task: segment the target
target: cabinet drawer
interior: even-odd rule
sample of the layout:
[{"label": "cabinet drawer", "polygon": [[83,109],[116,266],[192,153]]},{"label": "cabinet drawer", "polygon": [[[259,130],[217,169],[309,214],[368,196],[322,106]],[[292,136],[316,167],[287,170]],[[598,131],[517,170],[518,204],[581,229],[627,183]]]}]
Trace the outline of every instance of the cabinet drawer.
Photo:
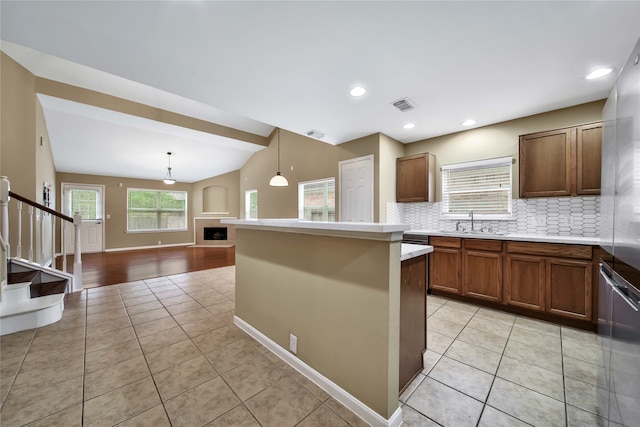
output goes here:
[{"label": "cabinet drawer", "polygon": [[537,243],[523,242],[507,242],[507,252],[513,253],[548,256],[583,259],[592,259],[592,246],[560,244]]},{"label": "cabinet drawer", "polygon": [[502,251],[502,241],[496,240],[469,239],[464,239],[464,245],[465,249],[469,249],[487,251],[491,251],[498,252]]},{"label": "cabinet drawer", "polygon": [[433,236],[429,238],[430,245],[435,246],[441,247],[456,248],[461,248],[461,239],[462,238]]}]

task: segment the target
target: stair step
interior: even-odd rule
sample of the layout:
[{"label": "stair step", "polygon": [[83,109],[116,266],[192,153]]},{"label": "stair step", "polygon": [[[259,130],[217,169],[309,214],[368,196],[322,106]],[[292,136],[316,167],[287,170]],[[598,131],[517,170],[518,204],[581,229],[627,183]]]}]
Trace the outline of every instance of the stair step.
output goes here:
[{"label": "stair step", "polygon": [[64,294],[67,288],[68,280],[64,279],[59,279],[61,280],[57,280],[44,283],[35,283],[31,284],[30,288],[30,292],[31,298],[35,298],[44,296],[48,295],[59,294]]},{"label": "stair step", "polygon": [[9,272],[7,275],[7,282],[10,286],[10,284],[15,284],[29,282],[33,282],[35,278],[40,272],[36,270],[27,270],[29,271]]}]

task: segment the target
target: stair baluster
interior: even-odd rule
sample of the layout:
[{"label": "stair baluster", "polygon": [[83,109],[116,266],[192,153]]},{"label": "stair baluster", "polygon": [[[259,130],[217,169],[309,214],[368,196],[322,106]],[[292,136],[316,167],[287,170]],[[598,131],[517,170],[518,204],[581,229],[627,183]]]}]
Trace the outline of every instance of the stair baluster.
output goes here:
[{"label": "stair baluster", "polygon": [[16,248],[16,257],[21,258],[22,258],[22,202],[18,201],[17,205],[18,215],[18,238]]}]

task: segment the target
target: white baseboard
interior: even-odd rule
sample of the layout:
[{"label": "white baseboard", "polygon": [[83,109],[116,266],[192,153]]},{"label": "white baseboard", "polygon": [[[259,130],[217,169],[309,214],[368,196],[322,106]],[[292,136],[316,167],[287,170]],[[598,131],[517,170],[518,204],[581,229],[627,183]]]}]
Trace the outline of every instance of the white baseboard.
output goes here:
[{"label": "white baseboard", "polygon": [[370,425],[374,427],[399,427],[402,423],[402,411],[401,406],[397,408],[388,420],[383,417],[356,398],[292,354],[273,341],[268,337],[237,316],[234,316],[234,324],[265,346],[273,353],[302,374],[326,392],[332,397],[345,406]]},{"label": "white baseboard", "polygon": [[161,245],[139,246],[133,247],[119,248],[105,249],[104,252],[108,252],[129,251],[134,250],[151,249],[164,248],[169,247],[190,246],[194,246],[194,241],[189,243],[166,244]]}]

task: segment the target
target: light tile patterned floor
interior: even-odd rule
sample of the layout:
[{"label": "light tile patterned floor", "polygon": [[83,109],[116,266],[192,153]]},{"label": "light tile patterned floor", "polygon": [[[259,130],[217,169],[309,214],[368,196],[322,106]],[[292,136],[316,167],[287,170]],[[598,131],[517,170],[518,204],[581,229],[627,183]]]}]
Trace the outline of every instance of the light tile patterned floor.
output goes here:
[{"label": "light tile patterned floor", "polygon": [[406,426],[527,426],[615,426],[598,416],[597,402],[599,393],[606,392],[597,385],[602,379],[603,354],[596,334],[487,309],[434,296],[427,296],[427,350],[424,369],[400,398]]},{"label": "light tile patterned floor", "polygon": [[0,342],[0,384],[2,404],[0,423],[3,427],[28,425],[51,426],[228,426],[336,426],[365,425],[361,420],[315,385],[232,324],[235,289],[235,267],[216,269],[91,289],[68,296],[63,320],[46,327],[3,336]]},{"label": "light tile patterned floor", "polygon": [[[27,425],[54,426],[295,426],[335,426],[366,425],[359,418],[233,325],[235,267],[228,267],[92,289],[68,297],[63,319],[53,325],[0,338],[0,383],[1,399],[0,424],[4,427]],[[404,426],[509,426],[530,425],[575,426],[606,425],[596,411],[601,356],[597,335],[431,296],[427,298],[428,314],[428,350],[425,356],[425,369],[399,399],[403,407]]]}]

